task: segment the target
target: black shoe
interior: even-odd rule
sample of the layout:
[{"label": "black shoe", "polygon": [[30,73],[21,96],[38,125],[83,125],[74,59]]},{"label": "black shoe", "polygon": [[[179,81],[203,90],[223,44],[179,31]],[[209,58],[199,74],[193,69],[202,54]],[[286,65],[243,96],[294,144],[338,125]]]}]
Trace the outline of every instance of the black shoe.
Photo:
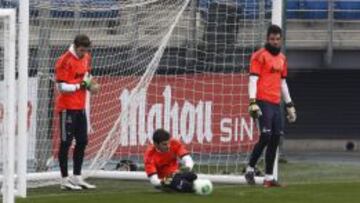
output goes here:
[{"label": "black shoe", "polygon": [[250,172],[246,172],[245,175],[246,182],[250,185],[255,185],[255,173],[252,171],[248,171]]}]

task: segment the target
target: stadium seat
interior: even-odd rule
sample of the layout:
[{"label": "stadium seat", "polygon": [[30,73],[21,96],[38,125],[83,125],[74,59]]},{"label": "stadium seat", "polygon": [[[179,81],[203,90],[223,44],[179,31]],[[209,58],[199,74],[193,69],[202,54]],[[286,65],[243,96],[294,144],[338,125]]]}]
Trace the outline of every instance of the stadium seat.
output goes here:
[{"label": "stadium seat", "polygon": [[[116,1],[117,0],[83,0],[86,5],[90,5],[88,6],[91,7],[89,10],[81,13],[81,16],[87,18],[115,18],[117,15],[118,17],[118,10],[120,10],[116,7],[112,7]],[[91,10],[90,12],[90,9],[94,9],[95,10]]]},{"label": "stadium seat", "polygon": [[10,8],[17,7],[15,6],[19,3],[17,1],[5,0],[0,0],[0,4],[1,8]]},{"label": "stadium seat", "polygon": [[298,0],[290,0],[289,2],[288,0],[286,7],[287,5],[286,14],[287,19],[295,19],[299,18],[300,10],[300,1]]},{"label": "stadium seat", "polygon": [[[80,14],[81,17],[86,18],[114,18],[118,16],[118,8],[109,8],[110,5],[114,5],[114,1],[117,1],[115,0],[80,0],[81,6],[86,5],[87,8],[83,10]],[[76,15],[75,14],[74,10],[71,8],[74,8],[75,4],[78,0],[52,0],[52,4],[54,8],[65,8],[62,10],[52,10],[51,12],[51,16],[57,18],[72,18]]]},{"label": "stadium seat", "polygon": [[237,0],[237,6],[241,8],[239,11],[240,11],[243,16],[244,14],[245,19],[257,19],[259,15],[259,1],[249,0]]},{"label": "stadium seat", "polygon": [[[236,5],[237,7],[237,11],[238,15],[244,16],[246,20],[247,19],[257,19],[259,15],[259,1],[249,0],[236,0],[232,1],[212,0],[200,0],[199,3],[199,10],[203,13],[207,13],[211,4],[217,3],[218,4],[228,4]],[[265,4],[267,9],[271,7],[271,0],[266,0]]]},{"label": "stadium seat", "polygon": [[303,10],[300,15],[300,18],[303,19],[327,19],[328,17],[328,1],[323,0],[319,1],[309,0],[303,0],[305,1],[300,1],[300,5],[299,6],[301,10]]},{"label": "stadium seat", "polygon": [[360,0],[358,1],[354,1],[354,0],[352,1],[336,1],[335,4],[335,9],[334,18],[337,20],[359,20],[360,18]]},{"label": "stadium seat", "polygon": [[198,4],[200,12],[201,11],[207,11],[209,7],[209,5],[211,2],[211,0],[199,0]]},{"label": "stadium seat", "polygon": [[51,17],[58,18],[72,18],[76,15],[75,14],[73,10],[69,10],[66,8],[74,8],[74,7],[76,0],[53,0],[51,1],[52,7],[57,8],[65,8],[62,10],[59,9],[55,10],[51,10],[50,13]]}]

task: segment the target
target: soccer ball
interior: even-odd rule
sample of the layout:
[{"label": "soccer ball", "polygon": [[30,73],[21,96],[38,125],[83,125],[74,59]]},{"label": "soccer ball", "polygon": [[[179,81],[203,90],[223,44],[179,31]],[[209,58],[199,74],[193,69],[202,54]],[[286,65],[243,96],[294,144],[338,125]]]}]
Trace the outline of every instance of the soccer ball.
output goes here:
[{"label": "soccer ball", "polygon": [[213,190],[213,186],[211,181],[206,179],[198,179],[196,180],[195,180],[193,184],[194,184],[194,189],[196,194],[201,195],[209,195],[211,194]]}]

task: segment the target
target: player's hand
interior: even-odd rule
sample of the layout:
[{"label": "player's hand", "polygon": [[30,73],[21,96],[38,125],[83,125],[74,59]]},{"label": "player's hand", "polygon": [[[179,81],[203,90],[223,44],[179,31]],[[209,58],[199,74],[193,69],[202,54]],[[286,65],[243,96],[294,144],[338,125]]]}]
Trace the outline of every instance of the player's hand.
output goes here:
[{"label": "player's hand", "polygon": [[293,123],[296,122],[297,117],[296,112],[296,108],[295,110],[294,103],[292,102],[288,103],[286,105],[287,116],[286,116],[288,120],[289,123]]},{"label": "player's hand", "polygon": [[100,90],[100,85],[95,81],[97,80],[91,79],[90,84],[90,86],[88,90],[92,93],[95,94],[99,92]]},{"label": "player's hand", "polygon": [[254,99],[250,99],[250,102],[248,110],[251,117],[255,119],[259,118],[262,114],[261,110],[257,103],[256,104],[256,100]]},{"label": "player's hand", "polygon": [[81,87],[82,88],[87,90],[91,92],[91,93],[95,93],[99,92],[100,88],[100,85],[96,82],[97,81],[93,79],[90,74],[86,73],[80,85]]},{"label": "player's hand", "polygon": [[171,176],[166,177],[161,180],[161,185],[164,186],[170,186],[172,182],[173,178],[172,174]]},{"label": "player's hand", "polygon": [[85,73],[85,74],[81,83],[80,84],[81,88],[89,90],[88,89],[90,88],[91,84],[91,75],[90,77],[89,73]]}]

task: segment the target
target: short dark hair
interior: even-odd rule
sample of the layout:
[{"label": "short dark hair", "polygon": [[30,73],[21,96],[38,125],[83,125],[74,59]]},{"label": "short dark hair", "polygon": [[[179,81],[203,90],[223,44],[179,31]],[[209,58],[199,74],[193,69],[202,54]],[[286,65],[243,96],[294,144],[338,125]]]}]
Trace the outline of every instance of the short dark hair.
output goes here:
[{"label": "short dark hair", "polygon": [[162,143],[160,142],[166,141],[170,139],[170,133],[163,129],[157,129],[153,134],[153,142],[157,144]]},{"label": "short dark hair", "polygon": [[76,36],[74,40],[74,43],[75,47],[86,47],[86,48],[90,47],[91,43],[91,42],[88,36],[84,34],[80,34]]},{"label": "short dark hair", "polygon": [[281,37],[282,35],[282,29],[277,25],[270,25],[268,28],[267,33],[267,37],[268,37],[272,34],[280,34]]}]

